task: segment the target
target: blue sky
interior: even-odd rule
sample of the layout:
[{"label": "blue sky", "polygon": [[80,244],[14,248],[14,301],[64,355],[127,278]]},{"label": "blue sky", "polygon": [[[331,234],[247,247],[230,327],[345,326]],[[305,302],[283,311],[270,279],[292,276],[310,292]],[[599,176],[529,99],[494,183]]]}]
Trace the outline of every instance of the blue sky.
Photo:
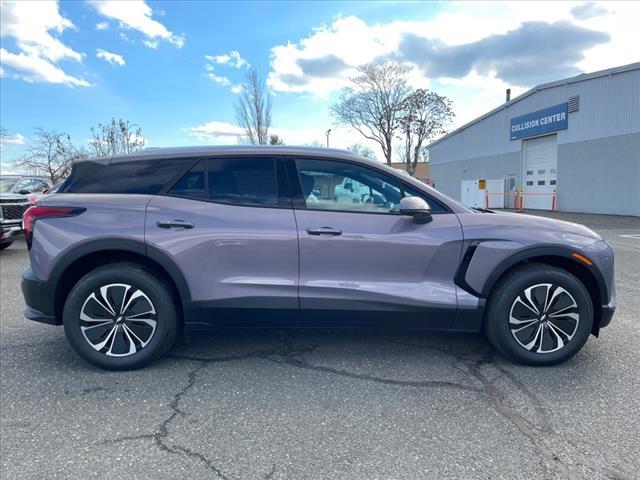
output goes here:
[{"label": "blue sky", "polygon": [[161,146],[238,142],[240,132],[234,124],[233,106],[237,97],[237,87],[251,64],[266,78],[274,99],[273,128],[289,145],[324,141],[324,130],[333,127],[332,146],[345,147],[353,143],[366,143],[354,132],[334,126],[327,109],[359,64],[379,58],[392,57],[412,67],[411,84],[443,93],[453,99],[456,116],[454,128],[502,103],[507,86],[517,94],[539,83],[640,60],[636,47],[640,42],[635,23],[640,14],[637,4],[630,2],[600,4],[591,2],[518,3],[284,2],[135,2],[87,1],[2,3],[0,121],[7,134],[2,145],[2,171],[11,170],[11,161],[24,152],[36,126],[66,132],[79,144],[89,139],[89,127],[118,116],[139,124],[148,145]]}]

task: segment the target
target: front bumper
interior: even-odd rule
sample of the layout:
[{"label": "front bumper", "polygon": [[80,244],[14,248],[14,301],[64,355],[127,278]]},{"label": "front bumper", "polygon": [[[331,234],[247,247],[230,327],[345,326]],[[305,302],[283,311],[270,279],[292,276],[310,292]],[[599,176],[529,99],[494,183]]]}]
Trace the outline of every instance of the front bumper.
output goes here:
[{"label": "front bumper", "polygon": [[27,268],[22,274],[21,286],[23,294],[27,307],[24,312],[24,316],[28,319],[42,323],[53,325],[62,325],[61,318],[56,318],[55,311],[55,295],[57,283],[53,282],[43,281],[36,278],[31,268]]},{"label": "front bumper", "polygon": [[611,282],[611,291],[610,300],[608,304],[602,305],[598,327],[603,328],[609,325],[611,321],[615,311],[617,302],[616,297],[615,281],[613,279]]},{"label": "front bumper", "polygon": [[4,224],[0,224],[0,243],[7,241],[12,241],[16,237],[23,233],[22,224],[10,224],[8,225]]}]

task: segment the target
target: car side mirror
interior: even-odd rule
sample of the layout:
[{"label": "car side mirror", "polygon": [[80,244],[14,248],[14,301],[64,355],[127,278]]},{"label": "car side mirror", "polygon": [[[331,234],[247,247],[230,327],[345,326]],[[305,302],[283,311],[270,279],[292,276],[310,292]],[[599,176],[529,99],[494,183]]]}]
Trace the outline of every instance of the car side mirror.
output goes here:
[{"label": "car side mirror", "polygon": [[22,195],[27,195],[33,192],[29,189],[20,189],[18,193]]},{"label": "car side mirror", "polygon": [[415,223],[422,224],[428,223],[432,220],[431,209],[428,203],[423,198],[414,196],[409,196],[401,199],[399,209],[401,215],[412,216]]}]

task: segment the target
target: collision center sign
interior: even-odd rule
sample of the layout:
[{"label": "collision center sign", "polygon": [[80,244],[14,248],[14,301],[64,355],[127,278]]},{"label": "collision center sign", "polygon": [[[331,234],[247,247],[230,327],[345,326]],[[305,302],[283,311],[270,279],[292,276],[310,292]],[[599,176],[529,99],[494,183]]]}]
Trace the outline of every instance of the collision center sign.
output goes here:
[{"label": "collision center sign", "polygon": [[510,128],[510,140],[514,140],[539,135],[550,132],[567,129],[568,127],[568,104],[567,102],[513,118],[511,119]]}]

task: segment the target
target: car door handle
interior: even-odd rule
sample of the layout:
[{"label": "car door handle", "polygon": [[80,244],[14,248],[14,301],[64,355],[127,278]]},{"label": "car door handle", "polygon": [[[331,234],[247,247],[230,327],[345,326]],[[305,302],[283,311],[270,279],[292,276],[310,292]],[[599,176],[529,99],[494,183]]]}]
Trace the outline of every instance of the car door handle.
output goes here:
[{"label": "car door handle", "polygon": [[338,236],[342,234],[341,230],[330,227],[323,227],[319,228],[314,228],[316,229],[308,228],[306,232],[310,235],[319,235]]},{"label": "car door handle", "polygon": [[156,225],[160,228],[170,229],[177,228],[190,229],[194,228],[194,224],[192,223],[180,220],[168,220],[166,221],[158,221]]}]

